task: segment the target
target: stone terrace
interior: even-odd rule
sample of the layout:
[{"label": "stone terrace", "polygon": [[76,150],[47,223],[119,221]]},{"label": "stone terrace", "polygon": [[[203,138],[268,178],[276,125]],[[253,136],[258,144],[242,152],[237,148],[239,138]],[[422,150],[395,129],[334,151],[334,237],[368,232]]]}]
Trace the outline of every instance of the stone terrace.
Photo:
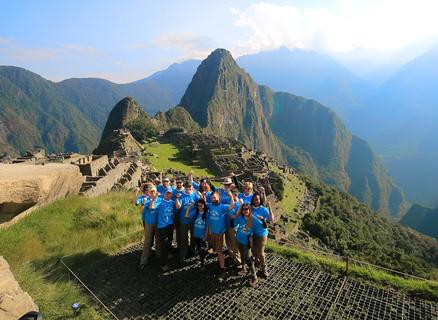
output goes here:
[{"label": "stone terrace", "polygon": [[438,304],[409,297],[393,290],[377,288],[347,277],[336,276],[307,265],[292,263],[282,256],[272,253],[268,255],[271,276],[269,280],[261,280],[259,286],[255,289],[247,287],[244,283],[244,278],[240,278],[230,271],[224,283],[220,285],[214,277],[217,269],[215,259],[210,257],[206,272],[200,272],[196,260],[192,259],[185,267],[178,269],[174,268],[163,274],[154,262],[141,272],[136,269],[140,253],[138,245],[129,248],[117,255],[104,258],[99,262],[85,268],[77,273],[85,283],[111,310],[120,319],[298,319],[362,319],[373,320],[404,319],[433,320],[438,319]]}]

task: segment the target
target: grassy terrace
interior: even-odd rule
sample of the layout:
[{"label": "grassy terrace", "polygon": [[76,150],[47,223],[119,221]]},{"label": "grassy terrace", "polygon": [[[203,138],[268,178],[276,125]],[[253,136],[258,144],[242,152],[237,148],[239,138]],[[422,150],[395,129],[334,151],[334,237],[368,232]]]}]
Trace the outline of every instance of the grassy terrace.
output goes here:
[{"label": "grassy terrace", "polygon": [[214,177],[214,173],[207,169],[205,165],[197,159],[193,160],[189,158],[186,154],[185,150],[181,150],[177,148],[174,144],[168,143],[162,143],[158,144],[150,143],[145,145],[146,149],[146,153],[151,153],[155,155],[155,156],[148,155],[143,158],[152,165],[159,171],[164,171],[170,168],[181,171],[187,173],[192,170],[195,176],[207,176]]}]

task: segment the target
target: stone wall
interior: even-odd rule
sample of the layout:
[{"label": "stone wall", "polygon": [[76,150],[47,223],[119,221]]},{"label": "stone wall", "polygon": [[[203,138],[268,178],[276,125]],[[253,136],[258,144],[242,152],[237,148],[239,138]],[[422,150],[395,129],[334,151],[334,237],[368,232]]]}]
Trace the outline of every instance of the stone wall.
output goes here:
[{"label": "stone wall", "polygon": [[104,155],[89,155],[79,159],[72,164],[74,164],[78,166],[83,176],[97,176],[99,175],[99,171],[103,168],[108,164],[108,156]]},{"label": "stone wall", "polygon": [[0,255],[0,320],[16,320],[18,319],[28,312],[33,311],[39,311],[38,307],[26,291],[25,293],[20,287],[18,283],[15,279],[6,260]]},{"label": "stone wall", "polygon": [[124,162],[120,162],[117,160],[111,160],[108,164],[109,168],[106,169],[104,175],[94,176],[87,176],[86,179],[81,188],[81,194],[88,197],[94,197],[112,190],[116,190],[124,188],[134,188],[138,186],[138,182],[141,178],[141,166],[137,163],[128,161]]}]

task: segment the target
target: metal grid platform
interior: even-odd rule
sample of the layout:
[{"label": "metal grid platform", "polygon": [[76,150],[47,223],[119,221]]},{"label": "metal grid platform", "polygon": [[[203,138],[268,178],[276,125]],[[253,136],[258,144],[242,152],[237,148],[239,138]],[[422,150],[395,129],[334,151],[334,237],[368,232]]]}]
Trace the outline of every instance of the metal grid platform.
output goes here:
[{"label": "metal grid platform", "polygon": [[405,319],[438,320],[438,303],[429,302],[411,298],[396,291],[382,289],[365,284],[353,279],[336,276],[306,265],[292,263],[282,256],[268,253],[269,280],[260,280],[256,289],[245,286],[246,277],[239,276],[232,271],[228,272],[225,282],[220,285],[216,279],[217,265],[214,256],[210,257],[206,272],[200,272],[196,258],[190,259],[183,268],[173,268],[168,272],[162,274],[156,262],[139,272],[136,268],[140,255],[139,246],[133,246],[114,256],[108,257],[92,265],[76,270],[79,277],[119,319],[219,319],[369,319],[374,320]]}]

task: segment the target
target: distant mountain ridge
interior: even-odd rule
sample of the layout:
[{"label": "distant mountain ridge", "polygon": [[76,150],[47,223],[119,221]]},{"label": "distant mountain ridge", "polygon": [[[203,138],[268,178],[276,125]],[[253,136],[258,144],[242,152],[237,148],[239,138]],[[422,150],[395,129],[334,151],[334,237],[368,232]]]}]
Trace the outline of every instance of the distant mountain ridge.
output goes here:
[{"label": "distant mountain ridge", "polygon": [[58,82],[49,81],[34,73],[25,69],[11,66],[0,66],[0,153],[6,152],[17,154],[36,147],[44,147],[50,152],[78,151],[85,152],[91,152],[98,143],[100,133],[104,126],[110,110],[118,101],[127,96],[134,96],[146,111],[153,114],[161,110],[165,110],[177,104],[194,73],[199,61],[195,60],[190,60],[180,64],[174,64],[168,68],[141,80],[126,84],[116,84],[104,79],[92,78],[73,78]]},{"label": "distant mountain ridge", "polygon": [[267,86],[276,91],[290,92],[296,95],[314,99],[335,111],[345,120],[349,119],[352,110],[360,106],[375,89],[374,86],[359,78],[342,65],[330,57],[313,51],[296,49],[292,50],[282,47],[276,50],[259,52],[255,54],[241,56],[236,61],[256,82]]},{"label": "distant mountain ridge", "polygon": [[348,191],[360,200],[368,204],[375,210],[387,215],[397,217],[404,213],[407,205],[401,190],[393,184],[385,169],[366,142],[351,135],[342,122],[332,111],[316,102],[287,93],[275,92],[266,87],[257,85],[236,63],[229,52],[223,49],[216,49],[199,66],[180,103],[204,131],[234,138],[256,149],[263,150],[275,158],[285,160],[299,168],[305,173],[312,175],[326,183],[336,186],[341,190]]}]

